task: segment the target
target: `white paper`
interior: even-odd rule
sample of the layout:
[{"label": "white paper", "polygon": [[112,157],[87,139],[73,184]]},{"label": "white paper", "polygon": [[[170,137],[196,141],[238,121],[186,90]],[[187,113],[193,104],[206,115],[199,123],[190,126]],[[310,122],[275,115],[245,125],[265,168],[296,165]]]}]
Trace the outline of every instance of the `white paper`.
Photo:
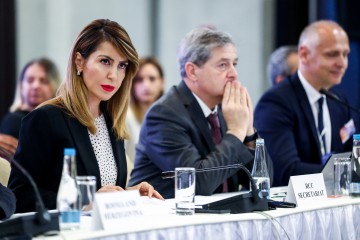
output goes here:
[{"label": "white paper", "polygon": [[320,203],[327,200],[327,195],[323,176],[322,172],[318,174],[312,174],[295,176],[291,176],[289,181],[288,190],[286,201],[290,202],[295,203],[299,206],[303,206],[309,204]]}]

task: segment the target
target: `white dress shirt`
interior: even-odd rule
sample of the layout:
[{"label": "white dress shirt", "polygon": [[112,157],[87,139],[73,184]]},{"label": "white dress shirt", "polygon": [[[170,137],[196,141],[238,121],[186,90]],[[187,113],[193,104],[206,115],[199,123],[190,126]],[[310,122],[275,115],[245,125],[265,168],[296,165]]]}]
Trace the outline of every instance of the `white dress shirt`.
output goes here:
[{"label": "white dress shirt", "polygon": [[[207,118],[210,114],[215,113],[217,113],[217,110],[218,106],[216,105],[214,109],[215,110],[211,110],[196,94],[192,92],[192,93],[199,104],[204,114],[205,118]],[[209,127],[210,129],[210,125],[209,123]]]},{"label": "white dress shirt", "polygon": [[[323,110],[323,118],[325,134],[325,144],[326,146],[325,153],[322,153],[323,155],[330,152],[331,150],[331,121],[329,111],[327,104],[326,97],[327,96],[323,95],[312,86],[304,77],[301,73],[302,72],[298,71],[298,75],[301,83],[304,88],[310,104],[314,118],[317,129],[318,127],[318,110],[319,112],[318,102],[319,98],[324,97]],[[319,138],[319,141],[321,141],[321,137],[319,132],[318,134]]]}]

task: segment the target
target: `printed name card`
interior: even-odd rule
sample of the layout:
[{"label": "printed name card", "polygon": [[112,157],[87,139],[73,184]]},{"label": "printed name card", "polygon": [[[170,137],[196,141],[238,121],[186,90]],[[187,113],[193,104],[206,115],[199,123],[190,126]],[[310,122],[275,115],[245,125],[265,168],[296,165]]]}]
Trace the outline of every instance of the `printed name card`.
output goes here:
[{"label": "printed name card", "polygon": [[91,230],[102,230],[115,229],[125,225],[130,222],[137,222],[132,220],[136,218],[143,216],[143,206],[139,192],[140,191],[135,190],[133,191],[110,192],[100,193],[96,193],[95,196],[94,206],[92,215]]},{"label": "printed name card", "polygon": [[311,174],[307,175],[291,176],[289,181],[287,194],[286,201],[289,202],[295,203],[299,206],[304,206],[310,204],[322,202],[327,200],[327,195],[323,176],[322,172],[318,174]]}]

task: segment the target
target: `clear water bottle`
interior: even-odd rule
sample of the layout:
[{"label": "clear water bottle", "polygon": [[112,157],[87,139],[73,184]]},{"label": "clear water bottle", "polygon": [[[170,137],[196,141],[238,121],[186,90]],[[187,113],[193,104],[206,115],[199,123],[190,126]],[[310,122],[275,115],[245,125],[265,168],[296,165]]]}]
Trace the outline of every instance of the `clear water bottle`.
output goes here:
[{"label": "clear water bottle", "polygon": [[354,134],[353,137],[353,146],[351,164],[352,172],[351,176],[350,191],[350,195],[354,197],[360,197],[360,134]]},{"label": "clear water bottle", "polygon": [[79,190],[76,180],[77,171],[76,170],[76,158],[75,160],[76,153],[75,149],[71,148],[65,148],[64,153],[63,168],[61,180],[57,196],[57,208],[59,212],[59,221],[61,229],[78,229],[80,226],[80,218],[81,204]]},{"label": "clear water bottle", "polygon": [[264,139],[260,138],[259,137],[256,141],[256,145],[254,161],[253,169],[251,174],[258,188],[264,193],[266,193],[268,200],[270,197],[270,180],[267,166],[266,161],[265,148],[264,143]]}]

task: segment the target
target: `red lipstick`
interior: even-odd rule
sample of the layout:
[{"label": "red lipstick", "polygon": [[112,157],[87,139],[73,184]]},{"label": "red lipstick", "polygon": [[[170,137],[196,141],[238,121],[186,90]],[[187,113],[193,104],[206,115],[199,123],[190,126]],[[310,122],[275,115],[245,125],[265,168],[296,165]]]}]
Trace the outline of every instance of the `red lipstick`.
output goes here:
[{"label": "red lipstick", "polygon": [[115,88],[114,86],[108,85],[101,85],[101,86],[104,90],[108,92],[112,92]]}]

